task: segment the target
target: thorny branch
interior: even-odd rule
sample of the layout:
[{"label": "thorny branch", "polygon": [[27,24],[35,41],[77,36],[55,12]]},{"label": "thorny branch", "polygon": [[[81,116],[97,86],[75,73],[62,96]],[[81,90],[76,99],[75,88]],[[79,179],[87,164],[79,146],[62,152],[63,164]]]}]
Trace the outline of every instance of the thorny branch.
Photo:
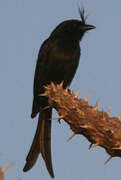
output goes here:
[{"label": "thorny branch", "polygon": [[41,96],[47,96],[49,99],[49,105],[56,109],[59,115],[58,117],[53,119],[64,119],[70,126],[70,127],[74,133],[70,139],[76,134],[80,134],[86,137],[91,143],[90,147],[88,148],[92,148],[96,146],[100,146],[104,148],[110,156],[108,160],[104,163],[107,163],[111,158],[116,156],[121,157],[121,115],[118,117],[110,117],[109,114],[111,109],[110,109],[106,112],[98,110],[98,103],[94,106],[90,106],[88,103],[88,96],[84,99],[77,99],[79,92],[75,94],[70,92],[69,88],[65,89],[63,89],[63,82],[59,85],[55,85],[54,83],[50,83],[52,84],[45,87],[46,90],[44,94],[41,94]]}]

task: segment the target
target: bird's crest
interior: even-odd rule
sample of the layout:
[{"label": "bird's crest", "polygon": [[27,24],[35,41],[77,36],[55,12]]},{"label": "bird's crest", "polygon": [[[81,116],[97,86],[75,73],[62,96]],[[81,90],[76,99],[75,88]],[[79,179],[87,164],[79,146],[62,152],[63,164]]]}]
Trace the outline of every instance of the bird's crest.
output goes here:
[{"label": "bird's crest", "polygon": [[86,23],[87,16],[85,16],[85,12],[84,7],[80,8],[78,7],[79,14],[82,22],[83,24],[87,24]]}]

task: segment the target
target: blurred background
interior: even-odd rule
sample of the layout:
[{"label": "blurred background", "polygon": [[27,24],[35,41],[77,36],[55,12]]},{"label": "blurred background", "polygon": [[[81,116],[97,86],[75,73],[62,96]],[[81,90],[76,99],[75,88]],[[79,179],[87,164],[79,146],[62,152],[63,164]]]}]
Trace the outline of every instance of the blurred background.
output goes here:
[{"label": "blurred background", "polygon": [[[5,180],[27,180],[40,179],[44,180],[51,179],[46,169],[41,156],[32,170],[26,173],[22,171],[25,163],[25,159],[33,139],[37,123],[37,118],[33,120],[30,118],[33,94],[33,83],[36,61],[39,49],[42,43],[50,34],[55,27],[61,22],[68,19],[80,19],[78,11],[78,6],[84,6],[86,14],[88,15],[87,23],[97,26],[96,29],[87,33],[81,42],[81,56],[79,68],[70,88],[75,92],[79,89],[81,90],[80,97],[84,98],[89,92],[91,95],[89,99],[89,104],[94,106],[97,100],[99,104],[99,110],[103,109],[106,111],[110,106],[112,107],[111,116],[118,116],[121,111],[121,1],[107,0],[98,1],[96,0],[42,0],[0,0],[0,144],[0,166],[2,167],[6,166],[9,162],[13,161],[14,165],[5,173]],[[121,158],[114,158],[106,165],[103,164],[109,156],[104,149],[98,147],[88,151],[89,143],[83,136],[77,136],[67,143],[67,139],[72,135],[72,133],[67,124],[62,120],[60,125],[57,121],[53,121],[52,132],[52,157],[55,176],[55,180],[70,180],[77,179],[92,180],[104,180],[111,179],[109,180],[119,179],[121,176]],[[57,115],[54,110],[53,117]]]}]

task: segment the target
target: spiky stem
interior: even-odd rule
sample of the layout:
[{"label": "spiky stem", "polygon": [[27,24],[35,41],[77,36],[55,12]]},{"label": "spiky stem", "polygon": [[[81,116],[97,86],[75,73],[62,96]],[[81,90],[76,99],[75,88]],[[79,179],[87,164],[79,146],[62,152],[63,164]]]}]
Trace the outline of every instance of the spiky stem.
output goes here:
[{"label": "spiky stem", "polygon": [[72,93],[67,89],[63,89],[63,84],[58,85],[54,85],[52,82],[51,85],[46,86],[46,91],[43,96],[47,96],[49,99],[49,105],[56,109],[58,112],[59,116],[64,118],[63,119],[70,125],[70,127],[74,133],[75,134],[81,134],[87,138],[91,143],[91,144],[95,144],[104,148],[111,157],[115,157],[116,156],[121,157],[121,120],[120,116],[118,117],[110,117],[109,114],[109,109],[107,112],[101,111],[98,110],[98,103],[96,103],[96,106],[92,106],[88,104],[88,100],[82,99],[78,99],[76,95],[72,92]]}]

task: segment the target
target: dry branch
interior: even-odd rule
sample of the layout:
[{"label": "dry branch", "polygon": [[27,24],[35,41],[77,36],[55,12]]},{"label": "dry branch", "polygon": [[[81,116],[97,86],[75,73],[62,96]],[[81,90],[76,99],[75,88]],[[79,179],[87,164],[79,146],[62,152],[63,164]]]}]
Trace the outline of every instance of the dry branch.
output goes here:
[{"label": "dry branch", "polygon": [[45,86],[46,90],[44,94],[41,95],[43,96],[47,96],[49,99],[49,105],[56,109],[59,115],[60,116],[54,119],[64,119],[70,126],[70,127],[74,133],[73,136],[77,134],[80,134],[86,137],[91,143],[90,147],[100,146],[104,148],[110,156],[110,157],[106,162],[113,157],[117,156],[121,158],[121,116],[117,117],[110,117],[109,115],[110,109],[106,112],[98,110],[98,106],[97,102],[95,106],[90,106],[88,103],[88,97],[84,99],[78,99],[77,97],[79,93],[78,91],[76,94],[69,92],[71,91],[67,88],[68,89],[63,89],[63,82],[59,85],[54,85],[52,82],[51,85]]},{"label": "dry branch", "polygon": [[0,180],[4,180],[4,173],[14,164],[12,163],[9,164],[5,167],[4,168],[0,168]]}]

